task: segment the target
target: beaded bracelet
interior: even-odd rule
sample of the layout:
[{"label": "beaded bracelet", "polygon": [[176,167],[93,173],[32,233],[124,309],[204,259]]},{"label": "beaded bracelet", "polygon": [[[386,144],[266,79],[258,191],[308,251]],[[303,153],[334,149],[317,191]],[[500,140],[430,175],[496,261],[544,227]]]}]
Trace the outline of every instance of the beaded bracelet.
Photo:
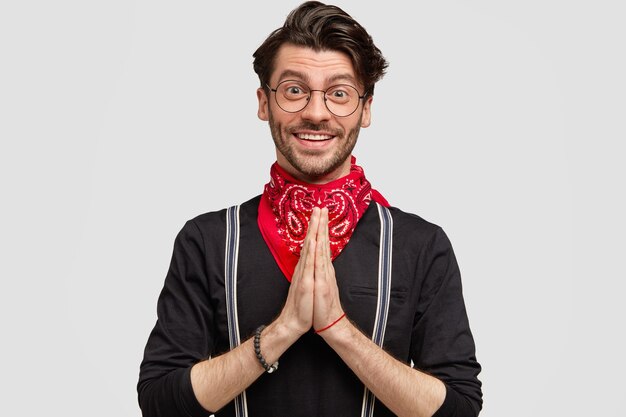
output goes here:
[{"label": "beaded bracelet", "polygon": [[277,361],[271,365],[268,365],[261,353],[260,345],[261,333],[266,326],[262,325],[256,330],[254,338],[254,347],[256,355],[260,363],[263,367],[267,373],[272,373],[278,369],[279,362]]}]

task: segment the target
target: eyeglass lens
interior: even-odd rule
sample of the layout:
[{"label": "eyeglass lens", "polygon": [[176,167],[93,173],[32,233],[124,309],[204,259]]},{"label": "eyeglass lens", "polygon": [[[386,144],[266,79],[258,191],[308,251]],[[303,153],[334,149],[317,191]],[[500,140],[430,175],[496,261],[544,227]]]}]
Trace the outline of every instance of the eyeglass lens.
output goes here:
[{"label": "eyeglass lens", "polygon": [[305,84],[301,82],[292,80],[286,80],[278,84],[276,91],[276,100],[281,109],[285,111],[294,113],[303,110],[309,102],[313,91],[321,91],[324,95],[324,101],[329,111],[337,116],[344,117],[352,114],[358,107],[360,99],[358,91],[352,86],[343,84],[332,86],[325,91],[317,90],[312,90]]}]

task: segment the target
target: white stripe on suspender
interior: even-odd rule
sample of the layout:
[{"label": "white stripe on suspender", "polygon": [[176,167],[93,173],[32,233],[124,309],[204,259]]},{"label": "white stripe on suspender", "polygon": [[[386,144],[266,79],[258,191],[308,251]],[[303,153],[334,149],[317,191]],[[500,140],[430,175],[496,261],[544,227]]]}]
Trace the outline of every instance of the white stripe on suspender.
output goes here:
[{"label": "white stripe on suspender", "polygon": [[[379,251],[378,291],[377,306],[372,339],[377,345],[382,347],[386,327],[389,306],[391,283],[392,239],[393,223],[392,218],[388,209],[376,202],[381,226]],[[240,345],[240,337],[237,310],[237,295],[236,288],[239,239],[239,206],[234,206],[227,209],[226,216],[225,282],[226,303],[230,348],[233,349]],[[375,396],[365,387],[361,417],[369,417],[373,415]],[[248,417],[246,392],[245,390],[235,398],[235,411],[237,417]]]},{"label": "white stripe on suspender", "polygon": [[[226,218],[225,280],[226,305],[230,348],[231,350],[240,345],[240,337],[237,308],[237,274],[240,224],[239,223],[239,206],[233,206],[227,209]],[[235,398],[235,411],[237,417],[248,417],[246,392],[245,390]]]},{"label": "white stripe on suspender", "polygon": [[[387,321],[389,306],[391,283],[392,243],[393,221],[389,210],[376,202],[378,210],[381,227],[379,250],[378,294],[376,315],[372,337],[372,341],[382,348],[384,337]],[[364,391],[361,417],[369,417],[373,416],[375,402],[375,397],[367,387]]]}]

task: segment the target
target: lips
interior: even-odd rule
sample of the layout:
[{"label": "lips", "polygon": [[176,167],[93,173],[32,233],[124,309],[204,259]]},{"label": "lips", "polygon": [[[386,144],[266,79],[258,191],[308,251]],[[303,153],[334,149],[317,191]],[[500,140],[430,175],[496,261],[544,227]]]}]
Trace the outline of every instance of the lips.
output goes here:
[{"label": "lips", "polygon": [[324,134],[299,133],[294,133],[294,134],[298,139],[310,141],[324,141],[329,140],[335,137],[334,135]]}]

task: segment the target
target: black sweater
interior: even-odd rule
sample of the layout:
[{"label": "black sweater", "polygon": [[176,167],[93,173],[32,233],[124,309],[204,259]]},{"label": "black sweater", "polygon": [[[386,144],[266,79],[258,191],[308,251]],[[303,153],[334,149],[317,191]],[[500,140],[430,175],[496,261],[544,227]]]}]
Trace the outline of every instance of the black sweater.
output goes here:
[{"label": "black sweater", "polygon": [[[395,358],[442,380],[447,388],[446,398],[436,417],[477,416],[482,406],[481,382],[476,378],[481,369],[475,358],[475,348],[464,305],[459,271],[451,245],[442,229],[416,216],[390,208],[394,224],[391,298],[383,348]],[[197,401],[192,391],[189,372],[195,363],[229,351],[224,284],[225,210],[201,215],[187,222],[176,239],[171,264],[157,306],[158,320],[147,342],[138,385],[139,401],[144,417],[210,416]],[[249,416],[360,416],[364,386],[332,349],[318,336],[309,331],[280,357],[280,369],[272,374],[264,374],[246,390]],[[239,324],[242,341],[250,337],[258,326],[269,323],[279,316],[290,284],[278,267],[260,233],[257,223],[258,196],[242,205],[237,289]],[[360,221],[349,243],[334,262],[342,305],[350,320],[368,336],[372,335],[376,304],[380,223],[375,204],[371,204]],[[374,416],[394,415],[377,399]],[[232,402],[216,412],[216,416],[235,416]]]}]

